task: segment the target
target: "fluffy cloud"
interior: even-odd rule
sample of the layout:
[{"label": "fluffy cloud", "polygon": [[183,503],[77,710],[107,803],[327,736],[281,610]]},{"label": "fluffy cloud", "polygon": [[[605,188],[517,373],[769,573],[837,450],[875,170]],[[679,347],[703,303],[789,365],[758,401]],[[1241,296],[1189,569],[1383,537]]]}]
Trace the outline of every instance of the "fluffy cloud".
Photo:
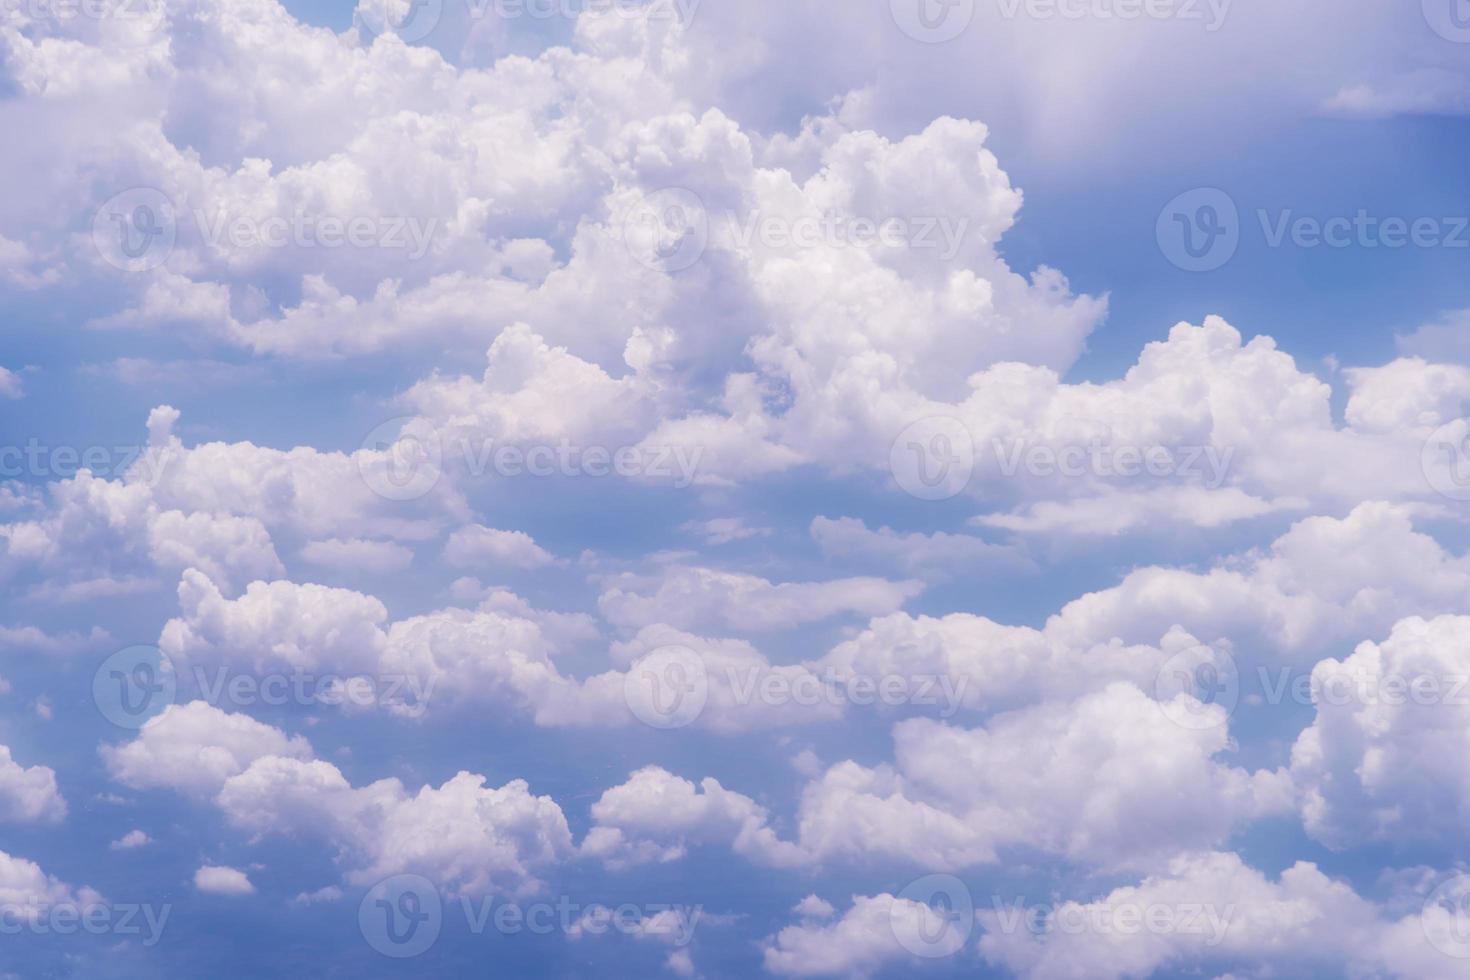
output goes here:
[{"label": "fluffy cloud", "polygon": [[167,787],[211,799],[231,824],[254,835],[285,833],[321,838],[340,851],[352,882],[370,882],[396,873],[418,873],[452,893],[516,892],[536,888],[535,871],[571,854],[571,838],[562,812],[550,798],[531,796],[525,781],[513,781],[498,789],[485,787],[485,777],[462,772],[437,788],[428,785],[411,794],[394,778],[354,788],[334,765],[313,758],[306,742],[243,716],[197,702],[170,708],[149,722],[132,742],[101,749],[113,777],[133,787]]},{"label": "fluffy cloud", "polygon": [[444,549],[444,558],[452,565],[462,568],[482,567],[535,569],[551,564],[555,561],[554,557],[536,544],[532,538],[523,532],[498,530],[475,524],[455,530],[449,537]]},{"label": "fluffy cloud", "polygon": [[[723,844],[758,863],[776,865],[875,860],[946,870],[993,863],[1003,848],[1030,849],[1105,868],[1152,868],[1182,850],[1216,844],[1253,819],[1291,812],[1293,788],[1285,771],[1252,773],[1215,759],[1231,747],[1222,708],[1193,704],[1195,710],[1219,714],[1218,725],[1179,727],[1163,707],[1128,684],[1117,683],[1070,703],[1054,702],[995,718],[987,727],[969,730],[926,719],[905,720],[894,727],[896,765],[868,768],[850,760],[833,766],[806,787],[798,810],[796,841],[777,838],[764,808],[708,779],[699,787],[656,767],[639,771],[626,783],[607,792],[592,811],[598,822],[583,849],[616,862],[680,858],[690,842]],[[1187,795],[1173,791],[1184,784],[1192,788]]]},{"label": "fluffy cloud", "polygon": [[8,747],[0,746],[0,818],[12,823],[59,822],[66,816],[67,806],[57,786],[55,771],[45,766],[24,767],[14,760]]},{"label": "fluffy cloud", "polygon": [[196,889],[203,893],[227,896],[244,896],[254,894],[256,889],[245,873],[233,868],[218,866],[203,866],[196,871],[193,879]]},{"label": "fluffy cloud", "polygon": [[1092,902],[1064,902],[1052,907],[1052,928],[1038,934],[1024,922],[1025,910],[981,910],[979,914],[985,933],[978,945],[986,961],[1028,980],[1146,977],[1164,968],[1217,970],[1228,964],[1266,970],[1341,970],[1350,975],[1444,978],[1460,975],[1461,966],[1429,944],[1427,932],[1441,928],[1431,912],[1395,919],[1356,894],[1349,885],[1329,878],[1311,863],[1300,862],[1284,870],[1274,882],[1232,853],[1203,852],[1176,857],[1165,870],[1135,885],[1118,888]]},{"label": "fluffy cloud", "polygon": [[1316,719],[1298,738],[1291,755],[1291,773],[1302,794],[1302,817],[1309,833],[1336,849],[1371,842],[1427,846],[1460,858],[1465,854],[1461,829],[1470,811],[1470,779],[1461,763],[1470,737],[1470,616],[1441,616],[1428,620],[1413,616],[1396,624],[1383,642],[1362,642],[1348,658],[1321,660],[1311,673]]}]

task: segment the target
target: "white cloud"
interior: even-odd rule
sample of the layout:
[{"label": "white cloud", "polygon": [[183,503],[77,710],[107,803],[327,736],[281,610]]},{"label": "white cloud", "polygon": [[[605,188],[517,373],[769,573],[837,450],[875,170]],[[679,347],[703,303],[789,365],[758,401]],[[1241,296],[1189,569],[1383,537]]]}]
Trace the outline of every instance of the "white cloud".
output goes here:
[{"label": "white cloud", "polygon": [[[1191,972],[1244,965],[1251,971],[1304,973],[1327,970],[1348,975],[1443,978],[1461,975],[1459,964],[1429,946],[1420,913],[1395,920],[1355,893],[1349,885],[1329,878],[1311,863],[1299,862],[1283,871],[1275,883],[1231,853],[1194,853],[1174,858],[1165,870],[1133,886],[1120,887],[1092,902],[1064,902],[1053,907],[1054,922],[1069,924],[1036,935],[1010,909],[980,909],[985,934],[978,945],[987,962],[1027,980],[1141,977],[1166,968]],[[1119,928],[1128,921],[1140,923],[1137,927]]]},{"label": "white cloud", "polygon": [[1462,764],[1470,736],[1470,617],[1445,615],[1426,620],[1415,616],[1398,622],[1382,643],[1363,642],[1344,660],[1324,659],[1311,672],[1317,717],[1299,736],[1291,755],[1291,773],[1300,790],[1303,821],[1310,835],[1337,849],[1373,842],[1425,847],[1460,858],[1466,854],[1462,829],[1470,814],[1470,778]]},{"label": "white cloud", "polygon": [[555,558],[535,543],[532,537],[524,532],[499,530],[476,524],[456,529],[449,537],[444,548],[445,560],[457,568],[502,568],[535,569],[555,563]]},{"label": "white cloud", "polygon": [[136,849],[154,843],[147,833],[139,829],[133,829],[110,844],[110,849],[115,851]]},{"label": "white cloud", "polygon": [[243,896],[255,894],[255,888],[245,873],[233,868],[220,866],[203,866],[194,873],[194,885],[201,893],[230,896]]},{"label": "white cloud", "polygon": [[685,630],[706,626],[737,632],[779,630],[844,614],[873,616],[890,613],[923,590],[922,584],[913,580],[891,581],[878,578],[850,578],[820,582],[774,583],[754,575],[698,567],[676,566],[655,577],[628,574],[609,579],[598,601],[599,610],[610,622],[629,629],[662,622]]},{"label": "white cloud", "polygon": [[14,823],[58,823],[67,815],[67,805],[58,788],[55,770],[45,766],[25,767],[15,761],[8,747],[0,746],[0,819]]}]

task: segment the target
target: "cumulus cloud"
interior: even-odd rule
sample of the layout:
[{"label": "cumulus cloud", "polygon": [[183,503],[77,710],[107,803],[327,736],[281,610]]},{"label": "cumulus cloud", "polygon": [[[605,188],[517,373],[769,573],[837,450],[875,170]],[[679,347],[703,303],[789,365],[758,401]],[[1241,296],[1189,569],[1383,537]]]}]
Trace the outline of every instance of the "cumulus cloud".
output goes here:
[{"label": "cumulus cloud", "polygon": [[196,889],[203,893],[226,896],[244,896],[254,894],[256,889],[245,873],[234,868],[219,866],[203,866],[196,871],[193,879]]},{"label": "cumulus cloud", "polygon": [[1319,661],[1311,675],[1316,715],[1313,723],[1300,734],[1291,753],[1291,773],[1300,790],[1302,819],[1310,835],[1337,849],[1372,842],[1426,846],[1460,859],[1465,853],[1459,829],[1470,812],[1470,784],[1460,760],[1470,732],[1470,617],[1446,615],[1428,619],[1413,616],[1397,623],[1383,642],[1363,642],[1346,658]]},{"label": "cumulus cloud", "polygon": [[[572,852],[571,837],[561,810],[550,798],[532,796],[525,781],[515,780],[498,789],[485,787],[485,777],[462,772],[439,787],[426,786],[412,794],[395,778],[355,788],[335,766],[314,758],[306,741],[245,717],[198,702],[172,707],[148,722],[133,741],[101,749],[112,776],[134,788],[170,788],[211,800],[230,824],[253,835],[292,834],[322,839],[343,853],[349,880],[360,884],[398,873],[421,873],[451,893],[517,892],[537,888],[536,869],[554,864]],[[210,874],[209,882],[238,894],[241,883],[228,875]]]}]

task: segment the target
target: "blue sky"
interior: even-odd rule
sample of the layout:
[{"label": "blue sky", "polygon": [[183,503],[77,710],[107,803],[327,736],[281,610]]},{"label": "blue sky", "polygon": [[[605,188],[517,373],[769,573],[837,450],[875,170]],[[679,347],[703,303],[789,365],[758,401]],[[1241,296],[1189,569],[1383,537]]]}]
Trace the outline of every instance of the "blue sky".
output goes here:
[{"label": "blue sky", "polygon": [[[0,164],[0,690],[0,977],[537,976],[1452,977],[1467,969],[1470,706],[1467,403],[1470,398],[1470,48],[1448,6],[1255,2],[1137,4],[870,0],[840,14],[811,3],[592,4],[529,18],[518,5],[431,4],[422,34],[399,3],[165,0],[71,18],[28,4],[0,26],[0,123],[19,136]],[[1170,202],[1203,230],[1200,203],[1224,201],[1235,252],[1180,269]],[[114,655],[137,646],[177,684],[123,726],[109,685],[147,682]],[[500,905],[555,918],[542,934],[474,922]],[[388,939],[433,895],[429,914],[422,951]],[[561,450],[575,454],[545,477],[499,461]],[[937,44],[913,35],[920,9],[955,33]],[[97,916],[96,936],[46,928],[73,912]],[[628,914],[603,934],[578,919],[601,906]],[[1047,928],[1004,925],[1018,906],[1046,909]],[[1115,918],[1132,910],[1164,917],[1120,936]],[[332,246],[330,222],[360,225],[363,241]],[[315,694],[262,699],[260,685],[300,683]],[[317,695],[356,683],[369,692],[357,705]],[[937,222],[958,223],[951,252],[931,245]],[[1383,692],[1414,682],[1434,690],[1407,703]],[[139,258],[117,251],[162,218]],[[1384,244],[1395,221],[1420,242]]]}]

